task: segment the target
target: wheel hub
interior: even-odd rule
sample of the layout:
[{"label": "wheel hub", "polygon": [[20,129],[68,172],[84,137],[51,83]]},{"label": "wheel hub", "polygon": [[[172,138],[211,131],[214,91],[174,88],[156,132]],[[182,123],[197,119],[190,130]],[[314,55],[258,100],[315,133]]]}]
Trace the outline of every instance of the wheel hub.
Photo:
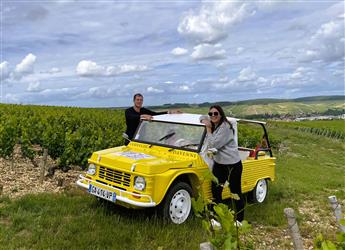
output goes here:
[{"label": "wheel hub", "polygon": [[185,190],[178,190],[180,191],[176,192],[172,199],[170,203],[170,208],[169,210],[170,216],[173,222],[177,224],[183,223],[188,217],[191,209],[191,198],[189,193]]},{"label": "wheel hub", "polygon": [[260,180],[257,186],[256,193],[256,195],[257,201],[261,202],[265,199],[267,192],[267,185],[265,180]]}]

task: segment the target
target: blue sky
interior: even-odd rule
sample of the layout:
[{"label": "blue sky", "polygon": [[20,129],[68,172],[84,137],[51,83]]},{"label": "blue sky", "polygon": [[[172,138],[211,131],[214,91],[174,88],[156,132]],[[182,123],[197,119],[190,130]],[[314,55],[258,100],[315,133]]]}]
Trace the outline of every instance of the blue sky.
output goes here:
[{"label": "blue sky", "polygon": [[192,103],[244,100],[258,98],[292,98],[317,95],[344,95],[344,13],[345,1],[132,1],[31,1],[1,0],[1,78],[0,95],[2,103],[13,103],[92,107],[131,106],[133,93],[143,93],[145,105],[156,105],[181,102]]}]

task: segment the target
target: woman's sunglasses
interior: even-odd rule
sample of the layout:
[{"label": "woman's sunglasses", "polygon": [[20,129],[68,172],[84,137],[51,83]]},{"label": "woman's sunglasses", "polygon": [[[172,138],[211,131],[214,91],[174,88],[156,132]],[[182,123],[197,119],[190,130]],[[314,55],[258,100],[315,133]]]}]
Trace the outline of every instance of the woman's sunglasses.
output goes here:
[{"label": "woman's sunglasses", "polygon": [[219,112],[210,112],[207,114],[211,117],[212,116],[218,116],[219,114]]}]

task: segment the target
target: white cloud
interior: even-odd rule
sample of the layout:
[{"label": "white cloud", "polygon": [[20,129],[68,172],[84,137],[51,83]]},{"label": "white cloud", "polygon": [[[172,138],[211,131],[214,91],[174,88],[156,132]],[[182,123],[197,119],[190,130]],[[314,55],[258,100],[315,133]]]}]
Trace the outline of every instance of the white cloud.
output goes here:
[{"label": "white cloud", "polygon": [[237,80],[241,82],[250,81],[255,81],[257,79],[257,75],[256,74],[252,69],[251,67],[247,67],[241,70],[237,79]]},{"label": "white cloud", "polygon": [[313,37],[312,39],[331,39],[338,38],[340,37],[343,30],[341,30],[341,22],[336,22],[333,21],[323,24]]},{"label": "white cloud", "polygon": [[179,90],[182,92],[190,92],[191,90],[191,88],[189,86],[185,85],[181,85],[180,87],[179,85]]},{"label": "white cloud", "polygon": [[225,38],[228,36],[228,30],[230,26],[237,23],[242,21],[255,13],[254,9],[252,5],[244,2],[220,1],[221,2],[204,3],[198,13],[191,12],[183,18],[178,27],[178,32],[183,35],[199,43],[202,42],[213,43]]},{"label": "white cloud", "polygon": [[335,70],[331,73],[335,76],[344,76],[344,69],[342,70]]},{"label": "white cloud", "polygon": [[14,94],[8,93],[10,94],[6,94],[5,97],[5,102],[8,103],[20,103],[20,100],[18,96]]},{"label": "white cloud", "polygon": [[139,72],[148,70],[148,67],[144,65],[135,65],[125,64],[117,66],[103,66],[99,65],[95,62],[87,60],[83,60],[78,63],[76,70],[76,73],[80,76],[87,77],[108,76],[113,76],[125,73],[134,72]]},{"label": "white cloud", "polygon": [[310,68],[300,67],[299,67],[290,75],[290,79],[293,80],[297,80],[302,79],[306,77],[312,73]]},{"label": "white cloud", "polygon": [[218,81],[218,82],[223,83],[229,82],[229,78],[227,77],[221,77]]},{"label": "white cloud", "polygon": [[191,56],[194,60],[211,60],[224,59],[225,57],[226,51],[223,49],[222,49],[220,44],[213,45],[211,44],[203,43],[205,44],[200,44],[194,47],[194,50]]},{"label": "white cloud", "polygon": [[147,92],[150,93],[163,93],[164,91],[165,90],[158,89],[151,86],[147,88]]},{"label": "white cloud", "polygon": [[68,100],[72,99],[79,93],[80,89],[75,87],[62,87],[64,88],[49,89],[45,89],[41,91],[38,93],[36,94],[40,97],[45,98],[49,100],[62,99]]},{"label": "white cloud", "polygon": [[302,56],[300,57],[300,61],[307,62],[317,60],[321,60],[327,62],[343,60],[344,56],[344,41],[345,43],[344,34],[344,24],[343,20],[335,20],[322,24],[321,26],[311,38],[308,44],[310,48],[302,50]]},{"label": "white cloud", "polygon": [[241,54],[244,50],[244,48],[243,47],[239,47],[236,49],[236,53],[237,55]]},{"label": "white cloud", "polygon": [[309,50],[302,49],[298,51],[302,55],[299,58],[300,61],[303,62],[310,62],[318,59],[319,55],[319,53],[317,51],[313,50]]},{"label": "white cloud", "polygon": [[8,65],[10,64],[6,61],[5,61],[1,63],[0,66],[0,75],[1,73],[0,78],[2,80],[4,80],[8,78],[10,74]]},{"label": "white cloud", "polygon": [[116,74],[119,74],[133,72],[140,72],[148,70],[148,67],[145,65],[133,65],[126,64],[118,66],[118,70],[117,70]]},{"label": "white cloud", "polygon": [[295,70],[296,71],[292,73],[290,77],[293,79],[301,79],[303,76],[303,70],[299,70],[301,69],[299,68]]},{"label": "white cloud", "polygon": [[83,60],[79,62],[76,69],[76,73],[80,76],[86,76],[84,77],[91,76],[102,76],[106,75],[107,69],[107,68],[98,65],[95,62],[86,60]]},{"label": "white cloud", "polygon": [[188,53],[188,50],[183,48],[177,47],[178,48],[174,48],[171,52],[172,54],[176,56],[180,56],[184,55]]},{"label": "white cloud", "polygon": [[28,92],[37,92],[42,91],[42,89],[40,85],[40,82],[38,81],[34,82],[29,83],[29,85],[27,89]]},{"label": "white cloud", "polygon": [[20,78],[24,76],[25,75],[32,74],[34,71],[34,65],[36,60],[36,56],[30,53],[18,64],[16,66],[14,72],[14,77],[16,78]]},{"label": "white cloud", "polygon": [[107,88],[97,87],[93,87],[88,90],[88,95],[89,97],[102,98],[106,98],[112,96],[112,90],[109,88],[105,89]]}]

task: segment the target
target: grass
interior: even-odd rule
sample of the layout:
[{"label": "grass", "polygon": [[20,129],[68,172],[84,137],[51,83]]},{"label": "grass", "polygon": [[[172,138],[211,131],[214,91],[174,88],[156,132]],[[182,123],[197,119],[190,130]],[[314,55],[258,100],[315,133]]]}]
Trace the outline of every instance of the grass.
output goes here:
[{"label": "grass", "polygon": [[[0,197],[0,249],[199,249],[199,244],[207,239],[206,235],[201,226],[201,221],[195,218],[182,225],[176,225],[166,224],[151,211],[129,210],[110,204],[100,202],[78,190],[71,190],[61,194],[46,194],[28,195],[16,200],[11,200],[5,197]],[[280,244],[276,248],[291,248],[289,240],[284,239],[281,232],[288,227],[283,212],[284,207],[291,207],[295,209],[300,223],[300,229],[303,236],[315,238],[319,231],[327,230],[320,227],[321,221],[314,226],[304,223],[314,217],[323,219],[323,223],[334,223],[327,219],[333,217],[326,198],[330,195],[336,195],[344,207],[345,193],[344,168],[345,156],[345,145],[338,141],[307,133],[300,132],[290,128],[273,127],[269,131],[272,136],[280,139],[281,143],[275,151],[277,158],[276,181],[270,185],[268,200],[262,205],[248,205],[245,216],[253,225],[252,235],[257,249],[267,238],[274,238]],[[306,214],[299,212],[302,208],[308,209]],[[326,232],[332,236],[335,230]]]},{"label": "grass", "polygon": [[198,230],[190,230],[194,228],[199,228],[199,222],[194,219],[187,224],[178,226],[164,223],[153,213],[142,211],[131,211],[98,201],[94,198],[85,195],[78,190],[74,190],[61,195],[52,194],[28,195],[17,201],[1,200],[5,207],[0,210],[0,249],[17,249],[21,248],[28,249],[156,249],[160,247],[167,249],[178,249],[181,245],[189,249],[195,249],[195,241],[201,242],[204,235]]}]

